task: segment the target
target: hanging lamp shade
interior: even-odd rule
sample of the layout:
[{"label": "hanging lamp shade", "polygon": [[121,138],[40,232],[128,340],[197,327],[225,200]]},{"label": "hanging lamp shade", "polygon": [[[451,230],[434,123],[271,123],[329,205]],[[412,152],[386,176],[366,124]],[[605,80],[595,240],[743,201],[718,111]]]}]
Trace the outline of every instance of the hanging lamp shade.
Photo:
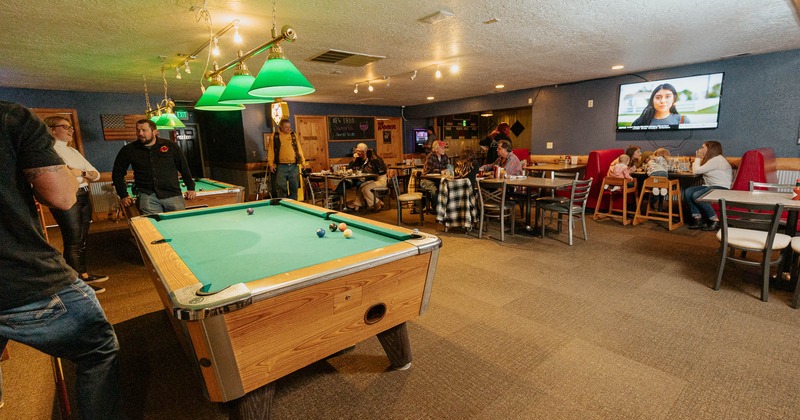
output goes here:
[{"label": "hanging lamp shade", "polygon": [[239,111],[245,108],[244,105],[238,104],[220,104],[219,99],[225,89],[225,85],[212,85],[205,89],[204,93],[195,105],[195,109],[205,111]]},{"label": "hanging lamp shade", "polygon": [[260,97],[249,94],[249,91],[255,79],[253,76],[249,74],[242,74],[234,75],[225,88],[218,101],[219,104],[251,104],[272,102],[275,98],[267,97]]},{"label": "hanging lamp shade", "polygon": [[254,96],[265,97],[288,97],[304,95],[312,93],[316,90],[296,67],[284,56],[280,47],[273,46],[268,59],[255,79],[249,93]]},{"label": "hanging lamp shade", "polygon": [[157,129],[161,129],[170,130],[177,128],[184,128],[185,124],[172,112],[168,112],[162,115],[156,122]]}]

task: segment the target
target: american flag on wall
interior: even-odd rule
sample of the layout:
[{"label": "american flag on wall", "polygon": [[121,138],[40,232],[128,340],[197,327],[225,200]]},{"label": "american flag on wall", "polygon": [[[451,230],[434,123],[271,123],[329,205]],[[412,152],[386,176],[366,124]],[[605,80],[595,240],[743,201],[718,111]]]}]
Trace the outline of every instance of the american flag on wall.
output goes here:
[{"label": "american flag on wall", "polygon": [[107,141],[137,141],[135,129],[136,121],[146,118],[144,114],[131,114],[127,115],[119,114],[102,114],[101,117],[104,139]]}]

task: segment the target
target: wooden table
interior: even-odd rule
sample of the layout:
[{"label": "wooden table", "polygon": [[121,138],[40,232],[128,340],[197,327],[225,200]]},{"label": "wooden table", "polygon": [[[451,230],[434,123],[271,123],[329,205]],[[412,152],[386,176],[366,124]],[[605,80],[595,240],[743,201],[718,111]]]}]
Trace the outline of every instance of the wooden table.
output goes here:
[{"label": "wooden table", "polygon": [[[713,189],[700,198],[701,201],[708,202],[717,202],[721,199],[728,201],[739,202],[753,204],[783,204],[784,208],[788,213],[786,228],[787,235],[794,237],[797,233],[798,212],[800,212],[800,200],[792,200],[792,193],[788,193],[765,191],[749,191],[731,190]],[[778,276],[772,286],[781,289],[794,290],[797,284],[798,279],[789,277],[788,282],[784,280],[791,271],[791,267],[794,262],[791,246],[783,249],[783,259],[780,270],[784,274]]]},{"label": "wooden table", "polygon": [[[572,184],[573,180],[564,178],[545,178],[528,176],[524,178],[506,179],[506,186],[522,187],[526,189],[526,201],[525,212],[526,230],[531,226],[530,221],[531,199],[533,189],[554,189],[570,185]],[[489,184],[493,183],[500,184],[502,181],[489,178],[479,179],[482,184]]]},{"label": "wooden table", "polygon": [[530,172],[542,172],[546,171],[555,172],[577,172],[581,171],[585,169],[587,165],[585,164],[578,164],[556,163],[544,163],[546,164],[530,165],[526,166],[525,169]]},{"label": "wooden table", "polygon": [[[346,180],[357,179],[361,179],[365,180],[378,178],[377,174],[362,173],[344,174],[320,172],[321,173],[311,173],[310,176],[320,177],[324,178],[325,186],[325,201],[327,204],[329,195],[328,180],[338,180],[340,183]],[[347,201],[346,194],[347,188],[343,188],[342,192],[341,209],[347,206]]]},{"label": "wooden table", "polygon": [[[679,180],[680,186],[682,191],[689,187],[702,185],[703,181],[702,174],[695,174],[689,170],[684,172],[668,172],[668,179],[672,180],[676,179]],[[641,186],[644,180],[649,177],[645,171],[631,173],[631,175],[639,180],[638,184]]]}]

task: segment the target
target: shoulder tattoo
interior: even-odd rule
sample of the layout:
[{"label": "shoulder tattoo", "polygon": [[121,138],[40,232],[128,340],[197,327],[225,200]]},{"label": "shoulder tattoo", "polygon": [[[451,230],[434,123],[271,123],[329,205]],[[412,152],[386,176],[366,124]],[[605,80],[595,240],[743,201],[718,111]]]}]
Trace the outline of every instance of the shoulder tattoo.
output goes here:
[{"label": "shoulder tattoo", "polygon": [[56,165],[52,166],[33,168],[22,170],[29,182],[32,182],[41,176],[47,173],[60,172],[65,166],[63,165]]}]

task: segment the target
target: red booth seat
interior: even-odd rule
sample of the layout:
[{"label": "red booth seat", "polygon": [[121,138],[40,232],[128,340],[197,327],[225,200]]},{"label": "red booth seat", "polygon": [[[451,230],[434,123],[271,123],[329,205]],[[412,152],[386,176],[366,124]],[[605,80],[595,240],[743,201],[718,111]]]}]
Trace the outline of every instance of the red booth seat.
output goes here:
[{"label": "red booth seat", "polygon": [[742,156],[732,187],[733,190],[749,191],[749,181],[758,182],[777,183],[777,169],[774,151],[772,148],[761,148],[748,151]]},{"label": "red booth seat", "polygon": [[593,209],[596,207],[597,201],[603,178],[607,175],[611,163],[626,151],[623,149],[609,149],[607,150],[601,150],[591,151],[588,157],[585,172],[584,179],[594,178],[592,183],[591,190],[587,198],[586,207]]},{"label": "red booth seat", "polygon": [[518,149],[514,149],[513,148],[512,153],[517,156],[520,161],[525,161],[529,163],[530,163],[530,152],[528,148],[520,148]]}]

